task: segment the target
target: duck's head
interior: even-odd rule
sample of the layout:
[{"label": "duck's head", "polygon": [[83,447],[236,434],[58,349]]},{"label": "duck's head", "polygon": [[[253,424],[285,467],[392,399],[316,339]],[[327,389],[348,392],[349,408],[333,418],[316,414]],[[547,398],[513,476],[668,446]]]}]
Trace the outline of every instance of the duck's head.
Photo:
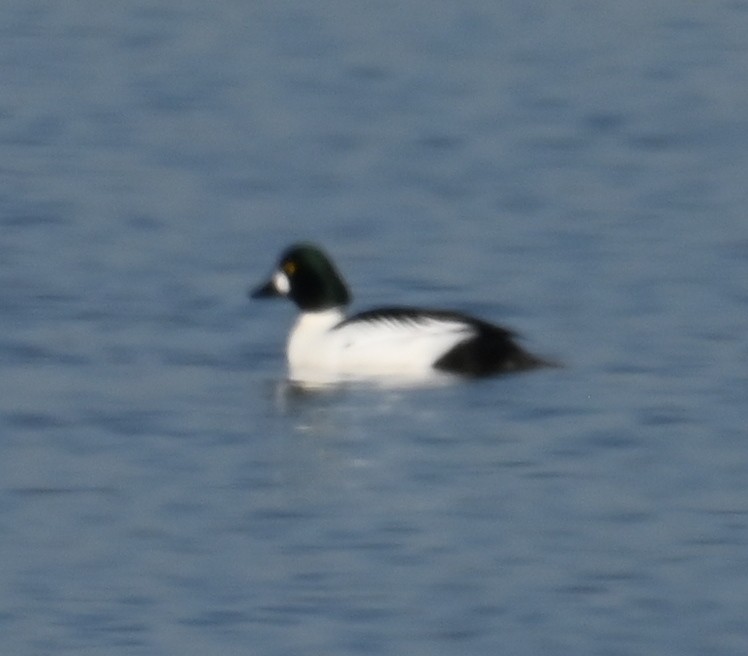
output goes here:
[{"label": "duck's head", "polygon": [[268,281],[251,291],[251,298],[288,297],[303,311],[318,311],[347,305],[350,301],[350,294],[341,276],[326,254],[320,248],[308,243],[300,243],[290,247],[281,256],[276,269]]}]

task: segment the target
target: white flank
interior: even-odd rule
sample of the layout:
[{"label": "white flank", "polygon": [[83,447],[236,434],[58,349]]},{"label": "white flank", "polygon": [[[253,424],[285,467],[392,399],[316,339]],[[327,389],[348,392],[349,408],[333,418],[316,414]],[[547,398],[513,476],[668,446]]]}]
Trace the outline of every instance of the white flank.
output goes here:
[{"label": "white flank", "polygon": [[458,343],[474,334],[474,329],[459,320],[420,318],[416,322],[391,319],[379,319],[348,324],[338,329],[332,329],[345,318],[340,308],[318,312],[301,313],[289,337],[287,352],[291,379],[298,382],[322,383],[377,378],[391,378],[401,380],[424,380],[444,377],[431,366],[437,359]]}]

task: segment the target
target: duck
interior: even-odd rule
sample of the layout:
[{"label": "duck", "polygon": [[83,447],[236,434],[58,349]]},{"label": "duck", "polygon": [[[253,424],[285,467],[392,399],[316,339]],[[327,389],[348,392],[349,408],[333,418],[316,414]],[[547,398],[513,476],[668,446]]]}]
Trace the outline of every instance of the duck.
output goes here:
[{"label": "duck", "polygon": [[352,299],[348,286],[329,256],[318,245],[302,241],[289,247],[281,255],[270,278],[249,292],[252,299],[285,298],[297,305],[299,314],[288,338],[286,350],[289,380],[298,384],[320,385],[350,381],[395,381],[413,383],[458,378],[477,378],[526,371],[552,365],[549,361],[528,352],[519,345],[514,332],[484,320],[452,310],[397,306],[382,307],[348,315],[347,309]]}]

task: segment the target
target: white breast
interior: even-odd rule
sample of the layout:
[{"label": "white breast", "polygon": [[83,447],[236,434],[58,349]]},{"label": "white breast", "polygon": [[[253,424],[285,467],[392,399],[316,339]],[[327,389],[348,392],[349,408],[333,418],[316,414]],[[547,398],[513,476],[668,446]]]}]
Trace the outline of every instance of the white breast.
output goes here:
[{"label": "white breast", "polygon": [[429,379],[444,376],[431,367],[436,360],[455,345],[475,333],[469,325],[456,320],[428,317],[413,321],[382,319],[348,323],[339,328],[335,328],[345,317],[339,309],[320,312],[305,313],[300,316],[290,335],[287,352],[291,379],[302,382],[332,382],[343,380],[390,377],[401,379]]}]

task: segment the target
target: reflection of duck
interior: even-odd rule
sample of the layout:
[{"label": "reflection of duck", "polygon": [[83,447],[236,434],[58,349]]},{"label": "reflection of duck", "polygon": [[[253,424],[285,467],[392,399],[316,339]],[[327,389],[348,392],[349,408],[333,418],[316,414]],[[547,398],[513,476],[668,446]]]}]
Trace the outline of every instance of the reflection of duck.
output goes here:
[{"label": "reflection of duck", "polygon": [[291,246],[281,257],[277,268],[268,281],[251,292],[252,298],[286,297],[295,302],[301,313],[288,339],[287,354],[291,379],[301,383],[334,382],[348,380],[385,379],[428,380],[449,374],[476,377],[528,370],[550,364],[524,350],[516,343],[512,332],[484,321],[457,312],[403,307],[390,307],[372,310],[346,317],[345,310],[351,297],[342,277],[325,253],[314,245],[304,243]]}]

